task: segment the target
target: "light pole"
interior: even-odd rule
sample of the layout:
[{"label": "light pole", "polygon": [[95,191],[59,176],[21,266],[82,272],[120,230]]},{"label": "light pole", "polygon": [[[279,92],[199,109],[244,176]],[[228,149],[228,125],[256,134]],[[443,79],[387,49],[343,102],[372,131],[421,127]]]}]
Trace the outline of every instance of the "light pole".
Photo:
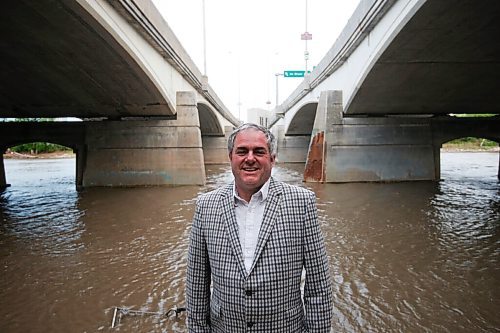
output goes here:
[{"label": "light pole", "polygon": [[281,73],[275,73],[276,81],[276,107],[275,105],[276,109],[278,107],[279,99],[279,84],[278,86],[279,79],[278,81],[279,76],[283,76],[283,74]]},{"label": "light pole", "polygon": [[308,64],[309,54],[307,41],[312,39],[312,34],[307,31],[308,29],[308,0],[306,0],[305,13],[305,32],[301,35],[301,39],[305,41],[305,49],[304,53],[305,65],[305,71],[304,75],[307,76],[308,74]]},{"label": "light pole", "polygon": [[203,49],[204,67],[204,76],[207,76],[207,72],[206,53],[206,30],[205,11],[205,0],[202,0],[202,7],[203,15],[202,19],[203,23]]},{"label": "light pole", "polygon": [[[308,62],[309,54],[307,46],[307,42],[308,38],[305,38],[305,50],[304,54],[305,62],[305,75],[307,75],[308,67]],[[306,0],[305,13],[305,28],[306,34],[308,31],[308,0]]]}]

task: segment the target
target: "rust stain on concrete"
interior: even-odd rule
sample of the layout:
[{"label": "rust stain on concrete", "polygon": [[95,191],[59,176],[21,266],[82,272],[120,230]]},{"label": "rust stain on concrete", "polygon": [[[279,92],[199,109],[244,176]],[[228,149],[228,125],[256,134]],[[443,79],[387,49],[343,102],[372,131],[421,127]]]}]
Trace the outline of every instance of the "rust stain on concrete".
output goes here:
[{"label": "rust stain on concrete", "polygon": [[322,182],[326,180],[325,173],[325,141],[324,130],[316,134],[313,138],[311,142],[307,158],[304,174],[304,182]]}]

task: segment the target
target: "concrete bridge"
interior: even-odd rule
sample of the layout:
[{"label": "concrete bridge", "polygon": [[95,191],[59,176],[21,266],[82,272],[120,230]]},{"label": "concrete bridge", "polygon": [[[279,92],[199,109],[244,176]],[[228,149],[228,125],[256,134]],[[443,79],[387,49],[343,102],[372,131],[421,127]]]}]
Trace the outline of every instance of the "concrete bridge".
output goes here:
[{"label": "concrete bridge", "polygon": [[[443,143],[456,138],[475,136],[500,142],[500,103],[498,98],[500,63],[500,43],[497,38],[500,32],[500,2],[493,0],[476,1],[470,0],[443,1],[439,0],[362,0],[338,39],[316,68],[276,110],[277,116],[271,124],[279,137],[278,160],[282,162],[306,162],[305,180],[328,182],[428,180],[440,179],[439,150]],[[487,114],[497,117],[476,119],[451,117],[452,114]]]},{"label": "concrete bridge", "polygon": [[[2,34],[2,52],[0,60],[0,118],[42,118],[75,117],[84,120],[80,124],[59,122],[41,123],[20,123],[6,122],[0,124],[0,152],[15,144],[37,141],[59,143],[74,149],[77,154],[77,186],[117,186],[203,184],[205,180],[204,164],[226,162],[225,133],[239,122],[223,104],[190,58],[150,0],[42,0],[38,1],[20,0],[4,4],[0,16],[0,30]],[[3,160],[0,167],[0,186],[6,186]]]}]

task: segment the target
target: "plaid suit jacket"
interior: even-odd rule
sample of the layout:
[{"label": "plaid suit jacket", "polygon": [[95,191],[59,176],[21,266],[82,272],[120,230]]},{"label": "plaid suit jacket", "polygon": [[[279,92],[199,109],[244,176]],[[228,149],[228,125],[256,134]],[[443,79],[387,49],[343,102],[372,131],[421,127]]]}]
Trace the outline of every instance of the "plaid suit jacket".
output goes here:
[{"label": "plaid suit jacket", "polygon": [[[197,203],[191,231],[188,259],[186,290],[189,332],[309,332],[330,332],[332,311],[332,293],[328,262],[324,245],[324,240],[318,223],[315,194],[309,190],[279,182],[271,178],[261,229],[259,233],[254,261],[248,274],[245,269],[234,208],[233,183],[199,197]],[[306,272],[302,299],[300,290],[303,268]]]}]

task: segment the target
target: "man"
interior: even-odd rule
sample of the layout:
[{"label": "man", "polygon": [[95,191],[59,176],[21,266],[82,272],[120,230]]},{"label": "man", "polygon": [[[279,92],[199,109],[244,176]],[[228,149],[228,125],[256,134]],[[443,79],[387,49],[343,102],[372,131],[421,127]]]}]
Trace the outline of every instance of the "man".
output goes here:
[{"label": "man", "polygon": [[[243,124],[229,136],[228,149],[234,179],[234,183],[198,197],[191,233],[188,257],[186,291],[189,332],[287,332],[330,332],[332,305],[331,285],[327,258],[323,238],[318,222],[314,193],[305,189],[276,181],[270,176],[275,159],[276,141],[269,129],[253,124]],[[302,299],[300,286],[303,268],[306,272]]]}]

